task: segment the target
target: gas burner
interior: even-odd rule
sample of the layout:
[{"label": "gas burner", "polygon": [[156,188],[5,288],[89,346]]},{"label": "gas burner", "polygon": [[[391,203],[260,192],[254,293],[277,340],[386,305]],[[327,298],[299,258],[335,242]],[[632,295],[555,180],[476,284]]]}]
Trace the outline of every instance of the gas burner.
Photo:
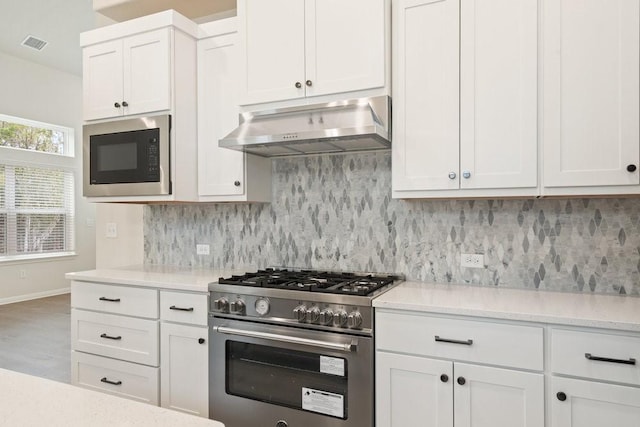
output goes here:
[{"label": "gas burner", "polygon": [[269,288],[300,291],[350,295],[367,296],[397,280],[398,276],[386,275],[380,276],[368,274],[359,274],[347,272],[333,272],[309,270],[294,270],[269,268],[252,273],[247,273],[243,275],[235,275],[229,278],[220,278],[218,284]]}]

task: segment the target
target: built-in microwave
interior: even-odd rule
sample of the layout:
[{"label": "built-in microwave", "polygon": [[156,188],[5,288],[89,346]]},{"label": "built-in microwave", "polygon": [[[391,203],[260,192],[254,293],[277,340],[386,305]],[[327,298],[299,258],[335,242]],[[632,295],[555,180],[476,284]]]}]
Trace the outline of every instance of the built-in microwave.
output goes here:
[{"label": "built-in microwave", "polygon": [[87,197],[118,196],[146,196],[171,194],[170,153],[171,115],[163,115],[142,117],[90,124],[83,126],[83,194]]}]

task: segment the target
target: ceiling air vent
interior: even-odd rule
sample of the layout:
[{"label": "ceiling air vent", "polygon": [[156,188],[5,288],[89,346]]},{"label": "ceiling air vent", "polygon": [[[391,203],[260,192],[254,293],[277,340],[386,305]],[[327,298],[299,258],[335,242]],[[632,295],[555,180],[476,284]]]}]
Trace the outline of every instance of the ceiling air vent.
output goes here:
[{"label": "ceiling air vent", "polygon": [[39,51],[43,49],[43,48],[49,43],[45,41],[37,38],[33,36],[29,35],[23,40],[21,44]]}]

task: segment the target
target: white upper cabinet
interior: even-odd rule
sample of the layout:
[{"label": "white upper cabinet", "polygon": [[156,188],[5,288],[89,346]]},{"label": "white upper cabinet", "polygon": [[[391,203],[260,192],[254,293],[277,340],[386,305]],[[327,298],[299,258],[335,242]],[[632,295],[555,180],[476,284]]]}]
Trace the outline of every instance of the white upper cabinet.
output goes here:
[{"label": "white upper cabinet", "polygon": [[[548,194],[570,193],[570,189],[556,187],[584,187],[575,189],[574,194],[595,194],[607,192],[600,188],[583,188],[599,186],[628,186],[640,184],[639,168],[640,164],[639,100],[640,2],[636,0],[545,0],[543,4],[543,48],[543,83],[544,87],[543,118],[544,161],[543,182]],[[625,187],[612,190],[617,193],[638,192],[637,188]]]},{"label": "white upper cabinet", "polygon": [[198,41],[198,191],[200,201],[271,201],[271,160],[218,146],[218,141],[236,128],[239,124],[238,89],[238,54],[236,26],[236,18],[203,25],[211,36]]},{"label": "white upper cabinet", "polygon": [[385,70],[388,0],[238,0],[238,9],[241,59],[240,66],[241,85],[241,105],[264,103],[361,90],[385,86]]},{"label": "white upper cabinet", "polygon": [[402,0],[394,2],[393,43],[393,195],[398,198],[429,197],[518,195],[534,195],[537,191],[537,61],[538,9],[536,0],[442,0]]},{"label": "white upper cabinet", "polygon": [[166,28],[93,45],[83,48],[83,80],[84,120],[91,120],[165,110],[169,110],[171,106],[170,53],[170,29]]},{"label": "white upper cabinet", "polygon": [[461,0],[460,103],[460,188],[470,188],[537,187],[537,179],[537,0]]}]

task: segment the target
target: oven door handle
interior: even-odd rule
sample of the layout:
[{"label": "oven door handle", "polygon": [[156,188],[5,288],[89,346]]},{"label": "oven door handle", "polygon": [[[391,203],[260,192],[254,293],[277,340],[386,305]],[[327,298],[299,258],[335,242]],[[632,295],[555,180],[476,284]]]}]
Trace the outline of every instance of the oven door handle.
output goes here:
[{"label": "oven door handle", "polygon": [[231,328],[223,326],[214,326],[213,330],[220,333],[230,335],[234,335],[268,340],[284,342],[308,346],[318,347],[347,352],[354,352],[357,348],[357,343],[355,339],[350,343],[336,343],[311,339],[269,333]]}]

